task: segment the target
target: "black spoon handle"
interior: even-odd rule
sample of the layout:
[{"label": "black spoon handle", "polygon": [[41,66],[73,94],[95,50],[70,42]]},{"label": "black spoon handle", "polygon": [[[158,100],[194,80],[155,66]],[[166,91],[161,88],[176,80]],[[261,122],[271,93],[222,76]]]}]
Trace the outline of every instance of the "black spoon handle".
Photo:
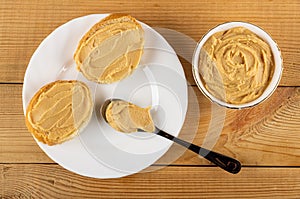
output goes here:
[{"label": "black spoon handle", "polygon": [[231,173],[235,174],[239,172],[241,168],[241,165],[239,161],[224,155],[211,151],[193,144],[186,141],[180,139],[161,130],[159,130],[155,133],[163,137],[173,141],[185,147],[208,160],[223,169]]}]

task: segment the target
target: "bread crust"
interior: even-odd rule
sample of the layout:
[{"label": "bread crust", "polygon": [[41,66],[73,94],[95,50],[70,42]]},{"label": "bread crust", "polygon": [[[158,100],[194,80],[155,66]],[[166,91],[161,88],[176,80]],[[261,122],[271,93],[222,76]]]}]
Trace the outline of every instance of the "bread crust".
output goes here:
[{"label": "bread crust", "polygon": [[[29,121],[29,113],[32,109],[36,102],[43,93],[48,90],[56,84],[65,83],[78,83],[85,87],[89,90],[89,88],[82,82],[75,80],[57,80],[46,85],[39,89],[32,98],[29,103],[26,110],[25,122],[28,129],[37,140],[41,142],[50,146],[62,143],[72,138],[81,130],[86,126],[90,119],[92,114],[92,110],[93,110],[92,106],[88,117],[85,123],[84,123],[76,130],[68,135],[64,136],[62,139],[58,140],[52,140],[47,137],[47,132],[42,132],[37,129],[33,127]],[[88,97],[90,98],[92,104],[91,96]],[[89,94],[90,95],[90,91]]]}]

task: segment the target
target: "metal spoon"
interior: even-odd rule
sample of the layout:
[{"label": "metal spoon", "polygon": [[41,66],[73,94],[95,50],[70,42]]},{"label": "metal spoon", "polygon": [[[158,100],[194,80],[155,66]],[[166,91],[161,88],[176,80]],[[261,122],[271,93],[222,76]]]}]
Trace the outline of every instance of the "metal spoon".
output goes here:
[{"label": "metal spoon", "polygon": [[[241,168],[241,163],[237,160],[227,156],[209,150],[198,146],[173,136],[173,135],[167,133],[162,130],[155,127],[156,128],[154,132],[152,132],[170,140],[176,143],[181,145],[186,148],[203,157],[221,168],[228,172],[235,174],[239,172]],[[107,123],[108,123],[106,117],[106,110],[108,105],[113,101],[123,101],[120,99],[107,99],[102,106],[100,111],[102,116]],[[143,130],[139,130],[140,132],[144,132]]]}]

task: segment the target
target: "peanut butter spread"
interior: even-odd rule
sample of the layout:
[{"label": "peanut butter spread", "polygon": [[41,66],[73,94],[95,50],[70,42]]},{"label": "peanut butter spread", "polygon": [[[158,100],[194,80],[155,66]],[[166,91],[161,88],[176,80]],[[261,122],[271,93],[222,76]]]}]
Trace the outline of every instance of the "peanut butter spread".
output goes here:
[{"label": "peanut butter spread", "polygon": [[108,122],[112,127],[118,131],[126,133],[137,132],[139,128],[140,129],[147,132],[154,132],[155,128],[152,118],[150,114],[150,107],[144,108],[142,108],[131,103],[125,101],[119,100],[115,100],[117,101],[112,101],[108,106],[106,110],[106,118]]},{"label": "peanut butter spread", "polygon": [[111,16],[109,17],[113,19],[105,19],[99,22],[98,28],[92,28],[87,34],[86,39],[85,36],[74,56],[78,68],[87,79],[100,83],[110,83],[118,81],[130,75],[137,66],[143,53],[144,39],[144,32],[141,26],[136,21],[133,17],[125,16],[117,17]]},{"label": "peanut butter spread", "polygon": [[268,85],[273,75],[274,67],[274,60],[272,52],[269,45],[265,41],[248,29],[241,27],[237,27],[231,29],[213,34],[205,43],[200,52],[199,70],[203,81],[207,90],[217,98],[231,104],[240,104],[252,101],[258,98],[264,91]]},{"label": "peanut butter spread", "polygon": [[60,81],[49,84],[48,86],[42,88],[33,98],[29,106],[26,114],[30,129],[34,132],[35,137],[39,140],[50,145],[59,143],[63,141],[71,135],[78,131],[81,126],[89,121],[92,111],[92,101],[88,87],[84,83],[77,81]]}]

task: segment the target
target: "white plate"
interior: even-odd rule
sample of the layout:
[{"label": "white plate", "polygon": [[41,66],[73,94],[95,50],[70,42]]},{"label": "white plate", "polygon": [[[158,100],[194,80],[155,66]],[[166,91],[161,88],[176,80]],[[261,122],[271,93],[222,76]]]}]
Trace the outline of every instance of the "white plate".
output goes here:
[{"label": "white plate", "polygon": [[95,105],[92,119],[86,128],[73,139],[60,145],[50,146],[37,142],[41,149],[53,160],[63,167],[80,175],[98,178],[116,178],[139,172],[152,164],[162,156],[171,146],[172,142],[153,134],[145,133],[123,134],[116,132],[104,122],[99,112],[102,103],[109,98],[121,98],[132,102],[143,107],[151,105],[153,107],[152,114],[156,125],[171,134],[177,136],[183,124],[187,109],[187,86],[185,76],[180,62],[175,52],[165,39],[154,30],[145,24],[141,23],[145,31],[145,46],[144,53],[138,68],[131,76],[117,83],[106,85],[96,84],[85,79],[75,68],[73,57],[74,52],[80,39],[91,26],[106,16],[106,14],[96,14],[82,17],[72,20],[61,26],[51,33],[40,45],[32,56],[24,77],[23,94],[23,107],[25,115],[27,105],[34,94],[44,85],[59,79],[76,79],[85,82],[92,90]]}]

